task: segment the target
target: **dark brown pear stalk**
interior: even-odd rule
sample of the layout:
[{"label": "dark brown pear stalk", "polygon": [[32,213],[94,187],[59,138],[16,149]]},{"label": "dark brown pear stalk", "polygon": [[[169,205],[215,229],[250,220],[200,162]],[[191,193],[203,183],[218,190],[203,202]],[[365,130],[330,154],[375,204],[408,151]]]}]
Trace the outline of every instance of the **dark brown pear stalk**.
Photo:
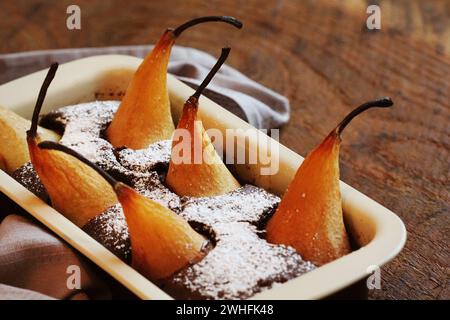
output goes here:
[{"label": "dark brown pear stalk", "polygon": [[52,152],[71,158],[73,162],[77,162],[88,167],[102,177],[102,181],[115,191],[123,209],[129,229],[132,251],[132,266],[151,280],[158,280],[168,277],[177,271],[201,259],[206,253],[205,248],[208,242],[189,225],[185,220],[169,209],[141,195],[130,187],[116,180],[97,166],[70,148],[54,142],[47,141],[39,144],[38,148],[43,151]]},{"label": "dark brown pear stalk", "polygon": [[142,149],[157,141],[170,139],[174,130],[167,85],[167,68],[172,46],[179,35],[187,29],[198,24],[209,22],[224,22],[238,28],[242,28],[242,23],[234,18],[226,16],[209,16],[191,20],[174,29],[167,29],[151,52],[147,56],[137,70],[127,89],[117,112],[107,130],[108,139],[114,147],[126,146],[133,149]]},{"label": "dark brown pear stalk", "polygon": [[105,182],[97,172],[86,165],[62,153],[38,148],[37,146],[41,139],[37,131],[37,127],[40,111],[46,95],[47,90],[55,75],[58,66],[55,62],[50,68],[42,86],[36,103],[30,129],[27,133],[27,140],[30,158],[34,168],[38,174],[49,195],[53,207],[78,226],[82,228],[90,219],[103,212],[109,207],[118,202],[115,194],[107,182]]},{"label": "dark brown pear stalk", "polygon": [[[213,196],[227,193],[240,187],[240,185],[227,168],[217,153],[210,139],[198,117],[199,98],[201,94],[225,61],[230,51],[230,48],[224,48],[220,57],[205,79],[195,92],[186,102],[183,108],[182,115],[177,126],[177,130],[183,130],[188,133],[189,139],[180,135],[175,134],[172,147],[172,154],[166,179],[166,184],[179,195],[198,197]],[[178,153],[189,152],[188,156]],[[178,160],[184,158],[182,162]]]},{"label": "dark brown pear stalk", "polygon": [[320,265],[330,262],[350,252],[350,245],[343,218],[342,205],[339,183],[339,151],[341,140],[341,133],[354,117],[370,108],[377,107],[389,107],[393,105],[392,101],[388,98],[367,102],[360,106],[347,115],[341,123],[306,157],[289,186],[280,203],[276,212],[267,225],[267,241],[274,243],[288,245],[294,247],[305,259]]}]

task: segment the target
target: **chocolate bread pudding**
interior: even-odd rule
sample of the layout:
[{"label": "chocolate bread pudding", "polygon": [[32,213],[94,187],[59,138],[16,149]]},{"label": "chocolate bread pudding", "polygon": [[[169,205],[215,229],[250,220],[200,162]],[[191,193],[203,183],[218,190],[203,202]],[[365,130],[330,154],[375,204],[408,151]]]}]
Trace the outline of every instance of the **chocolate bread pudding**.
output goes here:
[{"label": "chocolate bread pudding", "polygon": [[[146,197],[168,207],[190,223],[193,228],[210,240],[212,247],[205,257],[198,262],[186,267],[158,283],[160,287],[175,298],[190,299],[238,299],[247,298],[263,290],[301,275],[313,269],[315,265],[305,260],[291,247],[268,243],[264,238],[266,220],[270,218],[280,201],[278,197],[258,187],[247,184],[227,194],[209,197],[196,197],[178,196],[165,185],[165,178],[171,154],[171,140],[163,140],[152,144],[146,149],[134,150],[127,148],[114,148],[105,138],[104,132],[111,121],[119,105],[119,101],[95,101],[61,108],[42,117],[39,125],[59,132],[62,136],[60,143],[77,151],[115,177],[126,183]],[[132,254],[127,225],[120,204],[116,204],[84,225],[83,230],[123,260],[129,263]],[[46,202],[50,200],[30,162],[13,172],[14,178]]]}]

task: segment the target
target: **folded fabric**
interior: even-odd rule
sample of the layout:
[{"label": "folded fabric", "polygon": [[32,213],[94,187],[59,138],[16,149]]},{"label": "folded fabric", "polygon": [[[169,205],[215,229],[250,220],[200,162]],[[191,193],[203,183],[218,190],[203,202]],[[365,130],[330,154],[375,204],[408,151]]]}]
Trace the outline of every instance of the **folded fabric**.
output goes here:
[{"label": "folded fabric", "polygon": [[2,284],[0,284],[0,298],[3,300],[56,300],[53,298],[30,290],[18,288]]},{"label": "folded fabric", "polygon": [[[257,128],[262,129],[278,128],[289,120],[290,108],[287,98],[257,83],[231,67],[224,65],[216,75],[208,87],[210,91],[213,91],[230,99],[242,112],[248,122]],[[149,52],[152,46],[130,46],[95,48],[67,49],[4,54],[0,55],[0,84],[38,70],[46,68],[54,61],[61,63],[89,56],[105,54],[122,54],[143,57]],[[217,58],[206,53],[192,48],[178,46],[174,46],[170,57],[169,72],[186,82],[198,85],[204,78],[215,63]]]},{"label": "folded fabric", "polygon": [[[111,297],[111,293],[106,283],[98,275],[96,267],[43,227],[30,220],[17,215],[9,215],[0,223],[0,299],[106,299]],[[224,65],[208,87],[209,97],[243,118],[256,127],[269,129],[281,126],[289,120],[289,104],[286,98],[251,80],[231,67]],[[41,51],[0,55],[0,84],[29,73],[46,68],[55,60],[61,63],[88,56],[104,54],[124,54],[142,57],[149,52],[150,46],[133,46],[129,47],[115,47]],[[191,48],[173,47],[169,71],[182,80],[193,85],[198,85],[216,62],[216,57]],[[74,288],[69,284],[74,266],[79,268],[81,289]],[[5,215],[12,212],[0,212],[0,217]]]},{"label": "folded fabric", "polygon": [[[8,215],[0,225],[0,283],[5,285],[0,287],[0,299],[13,298],[42,299],[46,296],[64,299],[101,298],[106,298],[110,296],[109,291],[95,273],[89,263],[61,240],[39,225],[18,215]],[[29,291],[17,290],[11,290],[11,286],[38,292],[45,296],[33,295]]]}]

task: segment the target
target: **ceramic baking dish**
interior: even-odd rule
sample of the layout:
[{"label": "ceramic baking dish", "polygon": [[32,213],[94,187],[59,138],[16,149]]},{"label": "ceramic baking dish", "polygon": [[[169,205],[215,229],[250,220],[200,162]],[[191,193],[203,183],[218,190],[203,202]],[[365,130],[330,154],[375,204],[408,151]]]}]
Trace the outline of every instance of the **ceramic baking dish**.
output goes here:
[{"label": "ceramic baking dish", "polygon": [[[381,266],[396,256],[402,248],[406,239],[406,231],[403,223],[395,214],[373,200],[344,183],[341,183],[345,220],[350,232],[361,248],[343,257],[306,274],[258,294],[253,299],[313,299],[322,298],[341,290],[366,277],[374,266]],[[63,216],[31,193],[0,169],[0,190],[71,245],[107,272],[139,297],[145,299],[171,299],[171,297],[119,259]],[[105,55],[82,59],[61,65],[52,84],[49,89],[42,113],[62,106],[101,99],[117,99],[125,89],[134,71],[141,62],[139,58],[117,55]],[[260,176],[261,163],[235,165],[237,175],[242,179],[257,185],[279,195],[283,193],[303,159],[302,157],[267,136],[205,97],[200,98],[200,114],[206,128],[215,128],[223,131],[227,128],[239,128],[252,130],[254,134],[236,145],[237,150],[245,151],[254,148],[264,151],[279,152],[279,170],[275,175]],[[40,71],[10,82],[0,86],[0,105],[9,108],[24,117],[30,118],[41,84],[47,71]],[[192,94],[193,90],[172,76],[168,76],[168,85],[174,118],[178,118],[185,100]]]}]

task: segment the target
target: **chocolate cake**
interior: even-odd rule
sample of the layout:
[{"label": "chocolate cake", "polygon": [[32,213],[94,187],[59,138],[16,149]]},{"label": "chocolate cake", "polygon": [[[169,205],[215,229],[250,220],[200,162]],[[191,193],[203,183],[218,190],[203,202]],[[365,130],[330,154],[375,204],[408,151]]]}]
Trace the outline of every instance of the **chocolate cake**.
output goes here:
[{"label": "chocolate cake", "polygon": [[49,197],[45,189],[31,163],[32,162],[28,162],[17,169],[12,173],[12,177],[19,182],[30,191],[45,202],[49,203],[50,201]]},{"label": "chocolate cake", "polygon": [[[103,133],[111,121],[119,103],[118,101],[95,101],[61,108],[44,116],[39,125],[62,133],[61,143],[77,151],[118,179],[126,183],[143,195],[171,209],[185,219],[198,231],[210,240],[213,247],[202,260],[177,272],[169,278],[159,282],[160,287],[176,298],[189,299],[226,299],[247,298],[277,283],[284,282],[314,269],[314,265],[305,260],[291,247],[271,244],[264,240],[264,224],[273,213],[280,199],[276,196],[258,187],[247,184],[225,195],[200,198],[180,197],[165,186],[164,181],[170,158],[171,141],[160,141],[142,150],[133,150],[126,148],[114,148],[104,137]],[[128,230],[121,206],[117,204],[89,221],[82,229],[123,260],[129,262],[132,254]],[[28,163],[15,171],[13,177],[27,188],[45,201],[49,201],[48,196],[31,164]]]},{"label": "chocolate cake", "polygon": [[86,223],[86,224],[82,229],[92,237],[121,259],[127,262],[131,262],[131,245],[126,221],[120,204],[116,204]]}]

